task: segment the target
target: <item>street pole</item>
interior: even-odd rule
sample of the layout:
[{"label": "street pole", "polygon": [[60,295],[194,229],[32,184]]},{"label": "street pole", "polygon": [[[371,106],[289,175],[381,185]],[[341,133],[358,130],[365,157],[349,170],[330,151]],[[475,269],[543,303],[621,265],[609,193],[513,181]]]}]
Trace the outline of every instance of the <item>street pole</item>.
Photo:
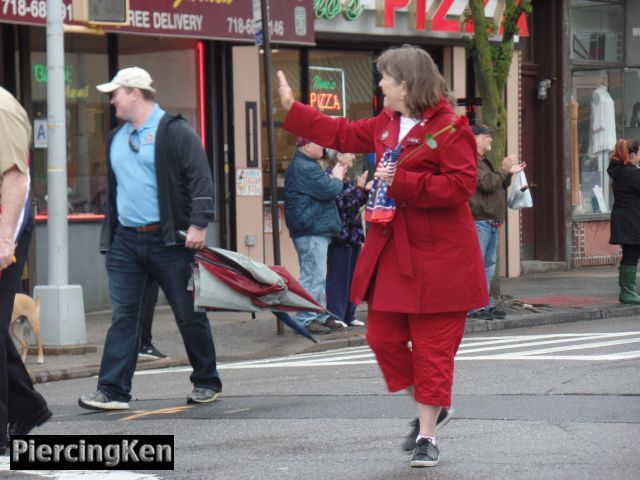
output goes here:
[{"label": "street pole", "polygon": [[[277,189],[277,172],[275,158],[275,140],[273,118],[273,100],[272,95],[270,34],[269,25],[268,0],[261,0],[261,13],[263,41],[263,54],[267,117],[267,133],[271,179],[271,206],[272,230],[274,261],[275,265],[281,265],[280,244],[279,211]],[[284,324],[279,318],[277,321],[277,330],[278,334],[284,334]]]},{"label": "street pole", "polygon": [[86,344],[86,330],[82,289],[81,285],[69,285],[69,271],[67,207],[67,171],[65,82],[63,4],[62,0],[47,0],[46,44],[47,70],[47,110],[48,124],[47,171],[48,285],[35,287],[33,296],[41,299],[41,333],[43,342],[48,346],[61,346]]},{"label": "street pole", "polygon": [[48,231],[48,285],[68,285],[68,229],[67,218],[66,119],[64,61],[64,44],[62,0],[47,0],[47,20],[46,31],[47,85],[48,139],[47,164],[47,195]]}]

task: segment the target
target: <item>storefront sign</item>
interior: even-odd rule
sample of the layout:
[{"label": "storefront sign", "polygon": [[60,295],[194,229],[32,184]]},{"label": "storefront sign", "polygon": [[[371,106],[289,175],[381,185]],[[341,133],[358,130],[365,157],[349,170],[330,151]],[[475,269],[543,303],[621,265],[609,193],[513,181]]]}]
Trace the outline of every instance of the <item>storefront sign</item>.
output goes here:
[{"label": "storefront sign", "polygon": [[[369,11],[375,13],[375,27],[390,29],[396,28],[396,14],[403,11],[408,18],[408,25],[410,29],[420,31],[447,32],[460,34],[462,32],[473,33],[473,25],[469,24],[462,26],[461,23],[464,13],[468,6],[468,0],[358,0],[358,6],[359,12],[356,18],[362,17],[362,11]],[[314,0],[314,12],[317,19],[333,19],[341,12],[346,16],[345,4],[350,3],[346,0]],[[490,21],[499,22],[504,11],[506,0],[487,0],[485,6],[485,15]],[[528,29],[524,13],[518,23],[520,30],[519,35],[528,37]]]},{"label": "storefront sign", "polygon": [[262,178],[260,169],[236,169],[236,192],[237,196],[262,196]]},{"label": "storefront sign", "polygon": [[[244,0],[130,0],[129,26],[105,26],[104,30],[110,32],[122,32],[164,36],[192,37],[202,39],[219,39],[254,42],[253,2]],[[270,0],[271,4],[269,22],[272,42],[288,44],[314,44],[312,0]],[[46,22],[46,0],[0,0],[0,22],[18,23],[44,26]],[[76,24],[72,19],[72,0],[63,0],[65,23]]]},{"label": "storefront sign", "polygon": [[313,0],[313,4],[314,14],[316,18],[322,18],[330,20],[342,13],[343,17],[348,21],[352,21],[360,17],[364,9],[362,4],[362,0]]},{"label": "storefront sign", "polygon": [[626,9],[626,57],[626,64],[630,67],[636,67],[640,66],[640,2],[627,2]]},{"label": "storefront sign", "polygon": [[317,67],[309,66],[309,105],[323,113],[333,116],[343,117],[346,116],[345,103],[345,91],[344,70],[339,68]]}]

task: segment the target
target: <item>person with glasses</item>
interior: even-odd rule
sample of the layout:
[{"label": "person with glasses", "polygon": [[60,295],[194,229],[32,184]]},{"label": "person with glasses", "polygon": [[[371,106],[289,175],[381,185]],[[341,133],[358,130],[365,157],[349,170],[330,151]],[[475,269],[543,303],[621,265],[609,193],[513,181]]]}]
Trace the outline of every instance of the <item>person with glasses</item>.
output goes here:
[{"label": "person with glasses", "polygon": [[[140,67],[121,69],[110,82],[97,86],[98,91],[110,94],[117,118],[124,122],[109,135],[107,155],[109,201],[101,237],[101,251],[105,253],[113,315],[112,324],[107,332],[96,391],[79,397],[78,404],[84,408],[98,410],[121,410],[129,408],[131,385],[141,341],[141,310],[149,282],[155,281],[162,289],[172,309],[193,370],[190,379],[194,386],[193,391],[187,395],[187,403],[196,404],[216,401],[223,389],[217,370],[215,349],[210,325],[205,312],[195,312],[193,294],[187,290],[195,251],[205,246],[206,228],[213,215],[213,184],[206,154],[196,133],[181,116],[165,112],[155,101],[151,75]],[[184,244],[178,236],[177,230],[187,231],[187,238]]]}]

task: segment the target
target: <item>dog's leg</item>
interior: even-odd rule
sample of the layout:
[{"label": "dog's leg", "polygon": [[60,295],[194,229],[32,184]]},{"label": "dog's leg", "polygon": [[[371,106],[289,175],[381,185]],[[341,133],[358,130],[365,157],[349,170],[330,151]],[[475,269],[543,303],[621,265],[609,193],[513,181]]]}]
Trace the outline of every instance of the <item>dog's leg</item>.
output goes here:
[{"label": "dog's leg", "polygon": [[22,331],[22,326],[19,319],[16,319],[11,325],[11,332],[14,337],[19,343],[21,347],[21,358],[24,364],[26,360],[28,352],[28,345],[24,338]]},{"label": "dog's leg", "polygon": [[38,297],[34,300],[35,308],[35,315],[30,320],[30,325],[35,338],[38,350],[37,359],[37,364],[44,364],[44,359],[43,348],[41,336],[40,311],[40,298]]}]

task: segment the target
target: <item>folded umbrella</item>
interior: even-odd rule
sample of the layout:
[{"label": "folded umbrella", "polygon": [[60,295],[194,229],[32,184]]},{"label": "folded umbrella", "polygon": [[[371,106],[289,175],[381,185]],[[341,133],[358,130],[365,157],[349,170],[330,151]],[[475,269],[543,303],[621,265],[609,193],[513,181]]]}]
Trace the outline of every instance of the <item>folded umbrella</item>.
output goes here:
[{"label": "folded umbrella", "polygon": [[[317,302],[283,266],[268,266],[239,253],[219,248],[207,247],[196,253],[192,271],[191,287],[194,294],[195,309],[209,311],[224,311],[247,312],[271,311],[293,330],[315,342],[315,340],[305,327],[294,320],[284,312],[303,311],[326,313],[326,308]],[[179,232],[184,236],[184,232]]]}]

